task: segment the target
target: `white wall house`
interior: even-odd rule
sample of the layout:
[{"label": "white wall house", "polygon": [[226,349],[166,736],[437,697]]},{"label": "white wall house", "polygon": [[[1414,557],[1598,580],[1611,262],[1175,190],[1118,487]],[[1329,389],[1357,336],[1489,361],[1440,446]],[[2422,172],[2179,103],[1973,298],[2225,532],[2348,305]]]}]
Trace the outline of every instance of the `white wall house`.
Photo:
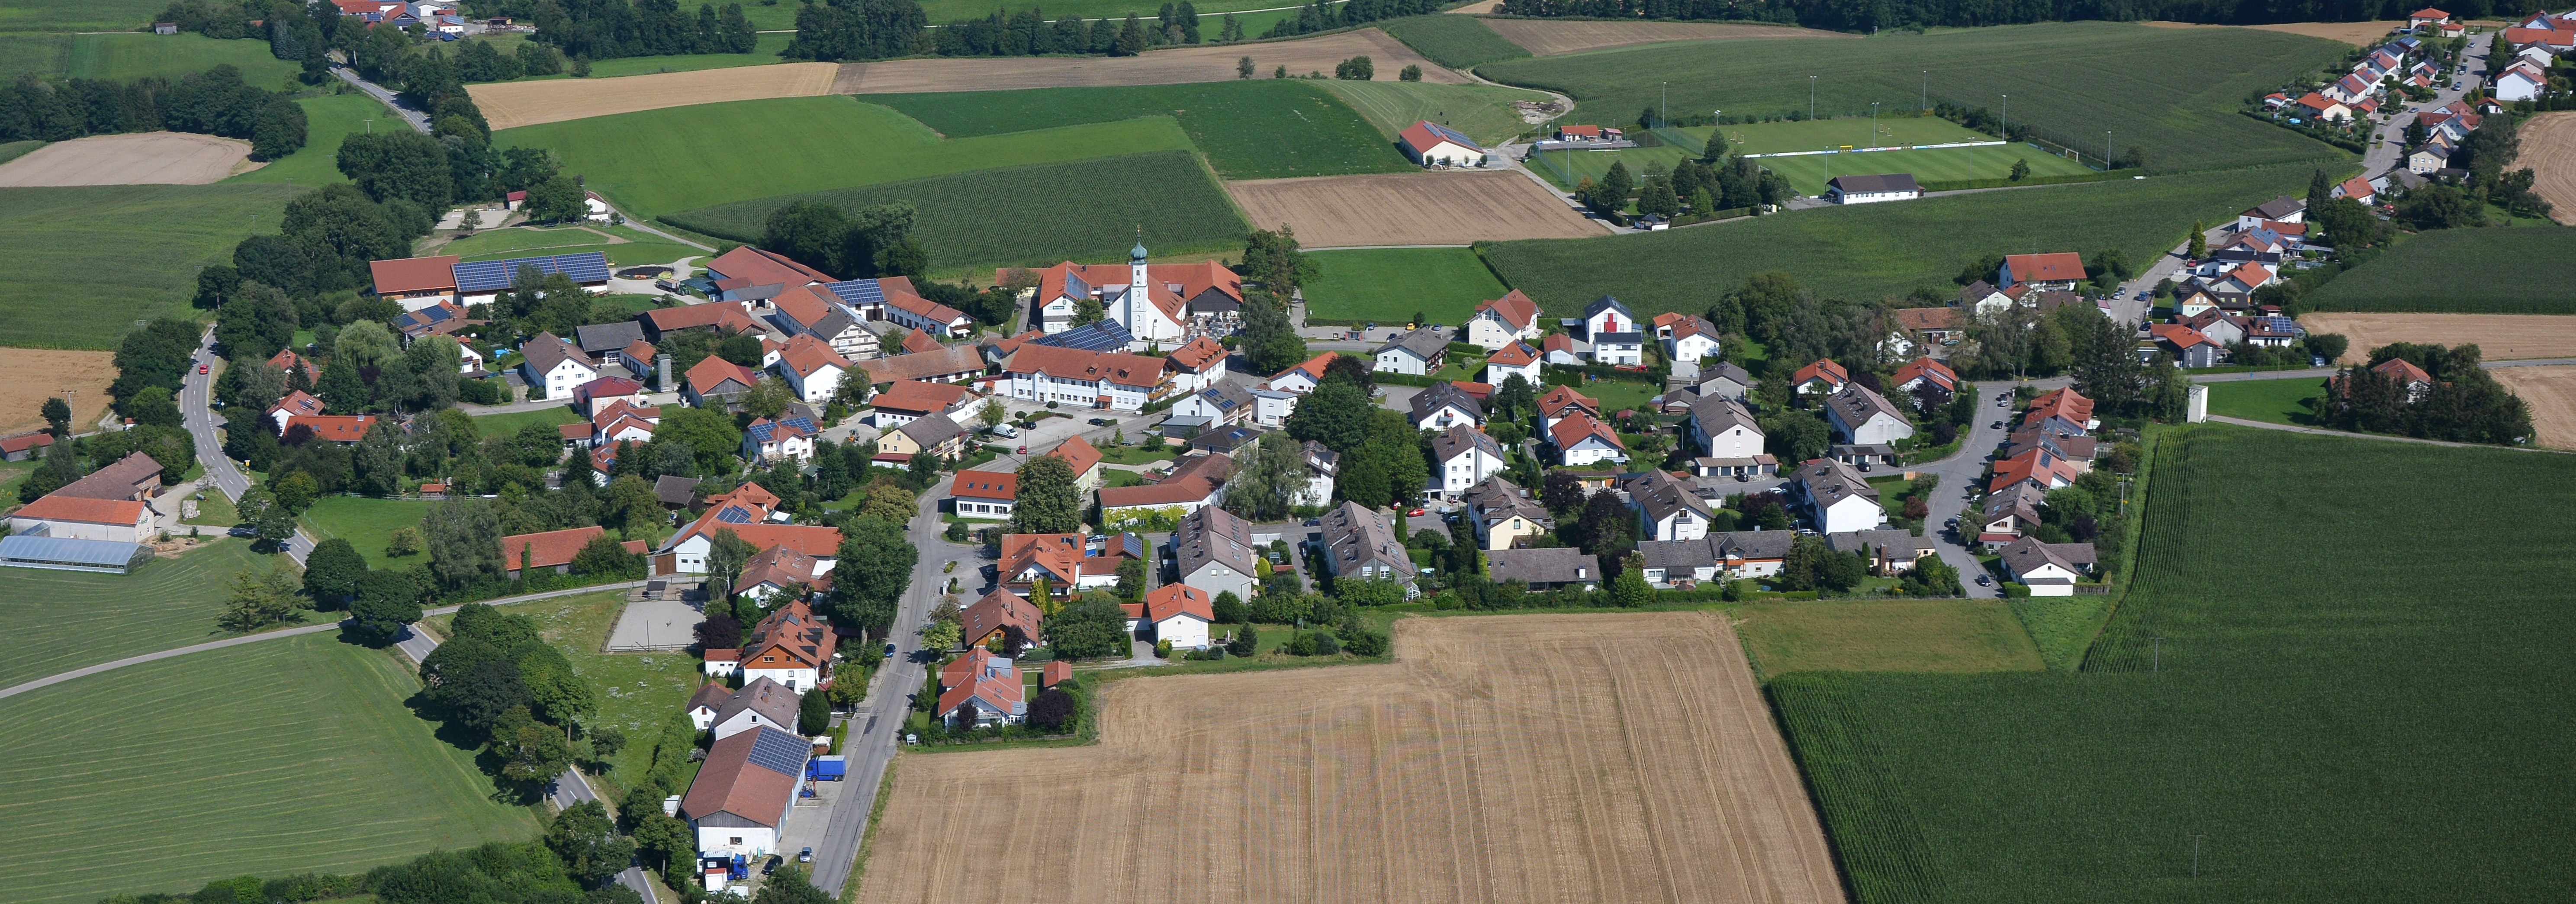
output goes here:
[{"label": "white wall house", "polygon": [[1439,371],[1445,358],[1447,341],[1444,335],[1437,333],[1425,326],[1399,335],[1374,351],[1375,371],[1423,376]]},{"label": "white wall house", "polygon": [[1890,443],[1912,436],[1914,431],[1910,422],[1898,408],[1880,395],[1864,386],[1855,383],[1847,385],[1828,399],[1826,406],[1830,426],[1845,442],[1855,444],[1877,444]]},{"label": "white wall house", "polygon": [[1204,649],[1210,645],[1210,626],[1213,621],[1212,596],[1204,590],[1176,582],[1149,592],[1145,596],[1146,620],[1152,624],[1157,642],[1169,642],[1173,649]]},{"label": "white wall house", "polygon": [[575,388],[597,378],[598,372],[594,363],[576,344],[549,333],[541,333],[521,346],[522,363],[521,370],[532,400],[569,398]]},{"label": "white wall house", "polygon": [[1431,439],[1432,455],[1437,468],[1434,480],[1438,491],[1453,498],[1505,469],[1509,465],[1499,442],[1470,425],[1460,423]]},{"label": "white wall house", "polygon": [[1538,319],[1539,310],[1536,303],[1518,290],[1513,290],[1502,297],[1481,303],[1464,328],[1465,341],[1487,349],[1497,351],[1512,343],[1537,340],[1543,331]]},{"label": "white wall house", "polygon": [[830,345],[810,334],[800,334],[789,341],[778,360],[777,369],[801,400],[810,405],[821,405],[833,397],[850,366]]}]

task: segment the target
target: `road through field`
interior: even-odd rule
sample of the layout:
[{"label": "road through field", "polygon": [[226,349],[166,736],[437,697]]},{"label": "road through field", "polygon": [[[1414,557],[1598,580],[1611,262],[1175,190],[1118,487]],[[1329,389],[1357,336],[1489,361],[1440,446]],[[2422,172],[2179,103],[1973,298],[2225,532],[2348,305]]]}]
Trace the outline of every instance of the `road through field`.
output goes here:
[{"label": "road through field", "polygon": [[1097,747],[908,755],[897,779],[857,898],[862,902],[980,902],[993,900],[1331,902],[1840,902],[1843,892],[1819,824],[1731,626],[1711,613],[1680,613],[1413,618],[1397,622],[1394,664],[1126,679],[1104,688]]}]

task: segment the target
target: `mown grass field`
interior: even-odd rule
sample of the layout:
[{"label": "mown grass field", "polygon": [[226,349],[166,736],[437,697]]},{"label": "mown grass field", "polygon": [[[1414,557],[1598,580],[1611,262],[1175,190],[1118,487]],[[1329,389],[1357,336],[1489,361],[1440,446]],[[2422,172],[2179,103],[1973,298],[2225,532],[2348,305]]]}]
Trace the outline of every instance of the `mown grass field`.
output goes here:
[{"label": "mown grass field", "polygon": [[[65,33],[0,33],[0,77],[14,80],[23,74],[32,74],[40,78],[55,78],[69,73],[72,35]],[[8,8],[0,6],[0,16],[6,16]]]},{"label": "mown grass field", "polygon": [[[1041,6],[1043,16],[1050,21],[1064,17],[1078,17],[1088,19],[1121,19],[1133,13],[1147,29],[1152,29],[1159,5],[1140,5],[1130,0],[1064,0],[1060,3]],[[1295,5],[1263,0],[1211,0],[1206,5],[1193,4],[1200,17],[1199,25],[1203,41],[1215,42],[1224,12],[1261,9]],[[929,22],[942,23],[975,20],[990,15],[996,7],[978,0],[930,0],[921,4]],[[1252,27],[1253,16],[1243,16],[1247,33],[1255,38],[1268,27],[1271,14],[1262,14],[1261,27]],[[781,0],[778,9],[784,9],[785,26],[760,25],[761,28],[793,28],[792,0]],[[745,4],[746,13],[756,24],[762,21],[762,14],[755,14],[751,5]],[[1015,12],[1022,7],[1010,7],[1009,12]]]},{"label": "mown grass field", "polygon": [[[1872,132],[1872,121],[1866,116],[1844,119],[1735,124],[1722,127],[1731,153],[1756,154],[1839,149],[1846,146],[1857,147],[1933,144],[2000,140],[1995,136],[1983,134],[1938,117],[1910,115],[1910,107],[1904,116],[1884,108]],[[1703,141],[1721,129],[1715,126],[1682,127],[1676,130]]]},{"label": "mown grass field", "polygon": [[[507,611],[534,618],[544,639],[557,648],[598,691],[599,707],[585,725],[617,728],[629,739],[607,774],[590,778],[611,801],[622,798],[626,788],[648,775],[654,754],[654,742],[668,718],[678,713],[704,680],[696,658],[684,652],[601,653],[627,599],[624,590],[535,601],[511,606]],[[440,616],[429,620],[439,631],[445,631],[453,616]]]},{"label": "mown grass field", "polygon": [[1410,322],[1417,311],[1427,315],[1431,322],[1461,327],[1480,302],[1501,297],[1508,290],[1469,248],[1426,248],[1320,251],[1308,253],[1321,269],[1321,276],[1304,287],[1310,317],[1329,320],[1374,321],[1382,325]]},{"label": "mown grass field", "polygon": [[332,496],[317,500],[302,516],[301,523],[317,542],[332,539],[347,539],[372,568],[406,568],[427,561],[427,551],[396,560],[386,557],[385,548],[392,533],[403,527],[418,527],[429,508],[439,503],[425,500],[377,499],[353,496]]},{"label": "mown grass field", "polygon": [[2321,311],[2559,314],[2576,313],[2576,294],[2568,289],[2576,283],[2576,227],[2541,226],[2498,229],[2461,229],[2426,232],[2395,245],[2376,258],[2346,272],[2302,300],[2302,308]]},{"label": "mown grass field", "polygon": [[1033,130],[1167,116],[1173,118],[1224,179],[1256,179],[1403,171],[1413,168],[1388,139],[1332,94],[1302,80],[1264,80],[1122,87],[1055,88],[984,92],[865,95],[859,99],[906,114],[951,140],[990,137]]},{"label": "mown grass field", "polygon": [[[0,346],[113,349],[136,321],[172,312],[187,312],[197,270],[204,264],[229,260],[233,247],[254,229],[273,233],[287,197],[275,186],[217,184],[18,188],[0,189],[0,255],[13,265],[0,271]],[[64,284],[65,274],[79,274],[77,286]]]},{"label": "mown grass field", "polygon": [[1751,604],[1738,609],[1739,628],[1759,672],[1766,677],[1804,671],[1853,671],[1966,672],[2037,671],[2043,668],[2039,653],[2006,604],[1998,600],[1940,599],[1936,600],[1858,600]]},{"label": "mown grass field", "polygon": [[584,420],[569,405],[525,411],[473,416],[473,421],[482,436],[512,436],[525,426],[533,424],[550,427]]},{"label": "mown grass field", "polygon": [[2153,260],[2178,241],[2193,221],[2301,190],[2307,170],[2275,168],[1977,193],[1916,201],[1801,211],[1667,231],[1589,239],[1519,241],[1485,246],[1481,250],[1505,280],[1555,311],[1571,310],[1605,293],[1616,295],[1640,314],[1706,310],[1711,293],[1738,285],[1753,272],[1787,271],[1821,296],[1871,301],[1926,285],[1946,295],[1957,291],[1951,277],[1985,254],[2059,250],[2087,254],[2111,247],[2125,249],[2132,260]]},{"label": "mown grass field", "polygon": [[0,687],[130,656],[221,638],[213,620],[223,608],[231,577],[244,569],[267,568],[271,557],[252,554],[248,541],[221,541],[173,559],[156,559],[130,575],[121,575],[16,568],[0,569],[0,615]]},{"label": "mown grass field", "polygon": [[2322,378],[2307,377],[2290,379],[2233,381],[2209,383],[2208,413],[2212,414],[2274,423],[2315,426],[2323,424],[2312,404],[2322,398],[2324,391]]},{"label": "mown grass field", "polygon": [[[0,806],[12,814],[18,840],[0,853],[0,865],[16,876],[9,898],[31,904],[84,904],[111,894],[194,890],[213,878],[246,874],[343,873],[492,840],[533,838],[539,825],[531,810],[492,802],[492,783],[473,765],[474,754],[442,742],[404,704],[421,686],[399,654],[348,645],[327,632],[157,661],[0,700]],[[66,857],[113,856],[112,870],[60,868]]]},{"label": "mown grass field", "polygon": [[[1857,900],[2553,900],[2566,896],[2568,878],[2555,859],[2568,843],[2576,788],[2561,779],[2575,765],[2558,702],[2576,667],[2560,638],[2576,627],[2561,566],[2576,552],[2576,530],[2563,518],[2576,461],[2560,456],[2301,435],[2210,425],[2166,437],[2149,492],[2137,583],[2081,673],[1963,676],[1870,674],[1790,675],[1770,682],[1772,697],[1820,805]],[[2266,462],[2264,480],[2238,480],[2246,461]],[[2410,500],[2404,517],[2389,517],[2386,498]]]},{"label": "mown grass field", "polygon": [[14,0],[0,7],[0,31],[109,31],[135,29],[150,23],[168,4],[162,0]]},{"label": "mown grass field", "polygon": [[1435,14],[1400,18],[1376,23],[1381,29],[1434,61],[1451,68],[1466,69],[1492,62],[1530,57],[1528,50],[1496,33],[1479,19],[1466,15]]},{"label": "mown grass field", "polygon": [[1761,165],[1788,178],[1801,193],[1821,196],[1827,189],[1829,180],[1836,176],[1911,172],[1919,184],[1977,179],[2007,179],[2016,160],[2028,163],[2033,177],[2080,175],[2097,172],[2088,166],[2027,144],[1988,148],[1915,150],[1773,158],[1760,158]]},{"label": "mown grass field", "polygon": [[2291,162],[2348,160],[2351,155],[2234,112],[2244,98],[2342,57],[2351,47],[2333,41],[2252,29],[2160,29],[2125,23],[2085,22],[1965,29],[1918,35],[1888,33],[1860,42],[1818,39],[1757,39],[1664,44],[1484,64],[1477,72],[1495,81],[1567,92],[1595,115],[1625,121],[1663,101],[1666,81],[1672,114],[1781,115],[1808,112],[1812,74],[1817,116],[1866,116],[1875,100],[1884,113],[1922,109],[1928,98],[2007,112],[2015,123],[2027,122],[2054,140],[2093,150],[2110,129],[2115,147],[2141,146],[2151,170],[2172,171]]},{"label": "mown grass field", "polygon": [[68,60],[68,76],[127,81],[152,75],[174,80],[224,63],[237,66],[248,84],[275,90],[300,73],[300,64],[275,58],[266,40],[252,39],[216,40],[199,34],[157,35],[147,33],[85,34],[74,36]]},{"label": "mown grass field", "polygon": [[853,187],[983,169],[1190,147],[1189,139],[1168,117],[1102,122],[944,141],[918,122],[885,107],[855,102],[844,95],[708,104],[521,127],[496,134],[497,144],[552,147],[568,172],[585,175],[588,187],[616,199],[631,216],[648,218],[671,212],[785,194]]},{"label": "mown grass field", "polygon": [[291,180],[298,190],[349,180],[337,169],[336,153],[349,134],[365,133],[374,127],[367,120],[379,120],[388,128],[404,127],[382,104],[363,94],[354,93],[298,99],[307,116],[308,140],[302,148],[284,158],[270,162],[256,170],[229,178],[228,183],[284,184]]},{"label": "mown grass field", "polygon": [[1506,142],[1535,127],[1524,121],[1512,105],[1514,101],[1546,102],[1551,99],[1543,93],[1482,84],[1460,85],[1417,82],[1332,80],[1316,83],[1348,104],[1391,142],[1417,121],[1429,120],[1455,128],[1489,147]]},{"label": "mown grass field", "polygon": [[[738,241],[758,241],[768,215],[790,203],[813,201],[854,209],[900,200],[912,202],[917,210],[914,234],[929,252],[933,270],[944,275],[994,266],[1043,266],[1066,260],[1095,261],[1121,259],[1142,227],[1142,240],[1156,255],[1239,249],[1248,228],[1206,168],[1188,150],[1169,151],[995,169],[861,187],[759,199],[671,214],[666,220],[685,229]],[[989,281],[989,269],[972,276]]]},{"label": "mown grass field", "polygon": [[[615,266],[666,264],[689,256],[707,256],[704,251],[646,234],[625,226],[594,224],[551,228],[517,227],[487,230],[448,243],[438,249],[438,253],[459,255],[468,261],[539,255],[602,251]],[[611,237],[626,241],[612,242]]]}]

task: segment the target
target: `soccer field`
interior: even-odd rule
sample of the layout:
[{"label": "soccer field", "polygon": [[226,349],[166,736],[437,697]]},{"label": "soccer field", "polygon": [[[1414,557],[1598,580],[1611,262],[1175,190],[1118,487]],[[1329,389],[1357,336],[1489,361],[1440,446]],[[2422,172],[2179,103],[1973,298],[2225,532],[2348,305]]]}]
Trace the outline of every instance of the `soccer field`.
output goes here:
[{"label": "soccer field", "polygon": [[1795,151],[1827,150],[1848,147],[1934,144],[1998,140],[1995,136],[1984,134],[1936,117],[1911,115],[1884,115],[1874,122],[1867,118],[1852,118],[1684,127],[1677,130],[1703,142],[1713,133],[1723,131],[1731,152],[1738,154],[1764,154]]},{"label": "soccer field", "polygon": [[1788,178],[1801,194],[1823,194],[1828,180],[1838,175],[1911,173],[1919,183],[2007,178],[2015,160],[2028,162],[2033,177],[2086,174],[2096,171],[2027,144],[1980,148],[1954,148],[1755,158],[1756,163]]}]

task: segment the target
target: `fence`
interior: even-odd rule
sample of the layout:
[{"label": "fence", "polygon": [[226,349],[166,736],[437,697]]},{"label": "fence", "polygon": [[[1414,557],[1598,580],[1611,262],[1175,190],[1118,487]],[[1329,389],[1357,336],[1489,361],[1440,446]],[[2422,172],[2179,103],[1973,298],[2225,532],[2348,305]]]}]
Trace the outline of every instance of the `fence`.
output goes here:
[{"label": "fence", "polygon": [[1650,130],[1651,134],[1661,139],[1666,143],[1686,150],[1695,156],[1705,155],[1705,142],[1689,135],[1668,124],[1658,124]]}]

